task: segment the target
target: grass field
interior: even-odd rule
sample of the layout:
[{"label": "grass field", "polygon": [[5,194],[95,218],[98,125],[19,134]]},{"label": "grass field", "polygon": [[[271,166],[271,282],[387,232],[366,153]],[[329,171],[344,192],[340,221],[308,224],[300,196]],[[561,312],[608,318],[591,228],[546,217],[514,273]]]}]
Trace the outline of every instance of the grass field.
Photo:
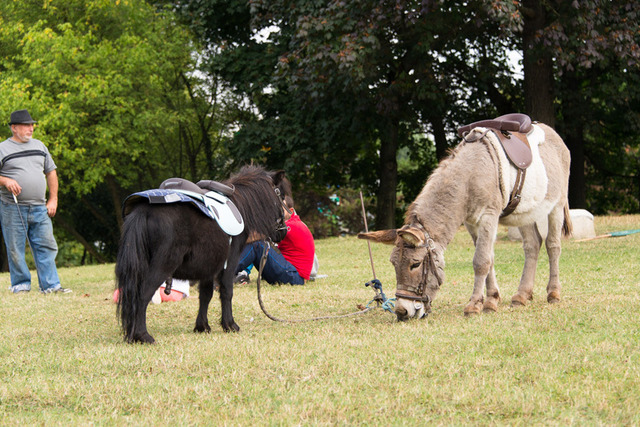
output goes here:
[{"label": "grass field", "polygon": [[[559,425],[640,425],[640,234],[581,243],[565,241],[561,263],[563,301],[549,306],[545,300],[547,266],[544,248],[539,264],[534,299],[526,308],[511,309],[508,303],[517,286],[524,259],[519,243],[506,240],[506,230],[501,228],[496,249],[496,270],[503,297],[499,312],[466,318],[461,313],[472,291],[472,243],[462,229],[446,251],[446,279],[427,319],[398,324],[391,314],[380,309],[355,317],[296,324],[276,323],[264,317],[257,303],[255,282],[236,288],[233,313],[242,331],[229,335],[216,326],[210,335],[192,333],[198,302],[195,288],[187,301],[149,306],[148,325],[157,345],[128,345],[123,342],[111,297],[114,285],[113,265],[60,269],[63,286],[73,288],[72,295],[10,294],[8,273],[0,275],[2,302],[0,306],[0,423],[4,425],[42,424],[89,425],[333,425],[338,424],[399,425],[434,424]],[[366,242],[350,237],[317,241],[322,273],[329,276],[301,287],[279,286],[263,289],[265,303],[271,314],[289,319],[351,312],[368,303],[375,294],[363,284],[372,278]],[[376,272],[390,298],[395,291],[395,274],[388,259],[391,248],[372,244]],[[640,228],[640,216],[597,217],[596,233]],[[216,294],[209,315],[217,323],[220,309]]]}]

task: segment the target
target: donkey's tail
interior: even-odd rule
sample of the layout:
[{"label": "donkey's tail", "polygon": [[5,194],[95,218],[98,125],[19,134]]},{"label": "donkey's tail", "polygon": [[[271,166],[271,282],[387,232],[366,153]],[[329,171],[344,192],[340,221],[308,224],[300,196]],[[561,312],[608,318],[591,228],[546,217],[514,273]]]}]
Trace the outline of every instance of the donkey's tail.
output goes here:
[{"label": "donkey's tail", "polygon": [[115,266],[116,286],[118,293],[117,315],[120,319],[125,340],[131,341],[136,331],[136,320],[139,314],[139,310],[143,309],[147,306],[141,302],[143,293],[142,285],[150,270],[150,262],[148,242],[148,226],[146,216],[134,210],[126,217],[123,227]]},{"label": "donkey's tail", "polygon": [[564,220],[563,224],[562,231],[563,236],[568,237],[572,236],[573,228],[570,213],[568,202],[566,202],[564,208]]}]

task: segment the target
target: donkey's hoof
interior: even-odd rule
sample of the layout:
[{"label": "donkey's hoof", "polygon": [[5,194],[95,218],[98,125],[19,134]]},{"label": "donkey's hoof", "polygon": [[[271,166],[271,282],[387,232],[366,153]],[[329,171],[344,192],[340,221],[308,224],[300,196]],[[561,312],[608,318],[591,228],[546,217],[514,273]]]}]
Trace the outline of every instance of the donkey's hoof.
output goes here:
[{"label": "donkey's hoof", "polygon": [[517,294],[512,297],[511,304],[512,307],[521,307],[526,306],[527,303],[525,299],[521,296]]},{"label": "donkey's hoof", "polygon": [[560,296],[558,292],[554,291],[552,291],[547,295],[547,299],[548,303],[552,304],[560,302]]},{"label": "donkey's hoof", "polygon": [[491,313],[499,311],[498,310],[498,306],[501,300],[501,298],[500,294],[496,292],[496,293],[487,296],[484,302],[483,307],[483,312],[487,313]]},{"label": "donkey's hoof", "polygon": [[487,301],[487,302],[484,303],[483,308],[483,312],[486,313],[494,313],[498,311],[498,306],[496,303]]},{"label": "donkey's hoof", "polygon": [[465,307],[464,312],[465,317],[470,317],[480,313],[482,310],[482,302],[472,303],[471,302]]}]

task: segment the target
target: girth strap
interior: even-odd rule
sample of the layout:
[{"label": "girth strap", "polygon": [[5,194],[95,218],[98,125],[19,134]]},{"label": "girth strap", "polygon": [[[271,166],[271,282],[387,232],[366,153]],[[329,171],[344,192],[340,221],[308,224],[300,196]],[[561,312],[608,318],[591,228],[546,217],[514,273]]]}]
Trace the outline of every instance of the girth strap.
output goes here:
[{"label": "girth strap", "polygon": [[505,217],[515,211],[521,199],[521,195],[524,184],[524,180],[526,175],[526,168],[532,163],[532,152],[527,138],[525,134],[499,131],[493,130],[500,141],[508,158],[517,169],[517,176],[507,205],[500,214],[501,218]]},{"label": "girth strap", "polygon": [[518,167],[517,172],[516,180],[507,205],[503,210],[500,215],[501,218],[506,216],[510,214],[515,210],[519,203],[521,199],[521,194],[524,184],[524,179],[527,171],[519,168]]}]

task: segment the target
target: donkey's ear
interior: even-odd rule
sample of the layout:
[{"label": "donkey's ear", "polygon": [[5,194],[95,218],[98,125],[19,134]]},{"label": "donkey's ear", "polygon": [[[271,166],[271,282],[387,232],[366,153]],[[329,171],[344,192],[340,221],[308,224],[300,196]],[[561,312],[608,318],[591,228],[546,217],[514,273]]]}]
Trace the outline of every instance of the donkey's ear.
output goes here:
[{"label": "donkey's ear", "polygon": [[281,184],[285,177],[285,172],[284,170],[280,170],[278,171],[273,171],[271,177],[274,185],[277,186]]},{"label": "donkey's ear", "polygon": [[388,230],[383,230],[365,233],[359,233],[357,238],[363,239],[370,240],[381,243],[388,244],[394,244],[397,236],[397,229],[390,229]]},{"label": "donkey's ear", "polygon": [[407,225],[403,227],[398,231],[398,235],[407,243],[415,247],[423,245],[425,243],[424,238],[424,232],[418,228]]}]

